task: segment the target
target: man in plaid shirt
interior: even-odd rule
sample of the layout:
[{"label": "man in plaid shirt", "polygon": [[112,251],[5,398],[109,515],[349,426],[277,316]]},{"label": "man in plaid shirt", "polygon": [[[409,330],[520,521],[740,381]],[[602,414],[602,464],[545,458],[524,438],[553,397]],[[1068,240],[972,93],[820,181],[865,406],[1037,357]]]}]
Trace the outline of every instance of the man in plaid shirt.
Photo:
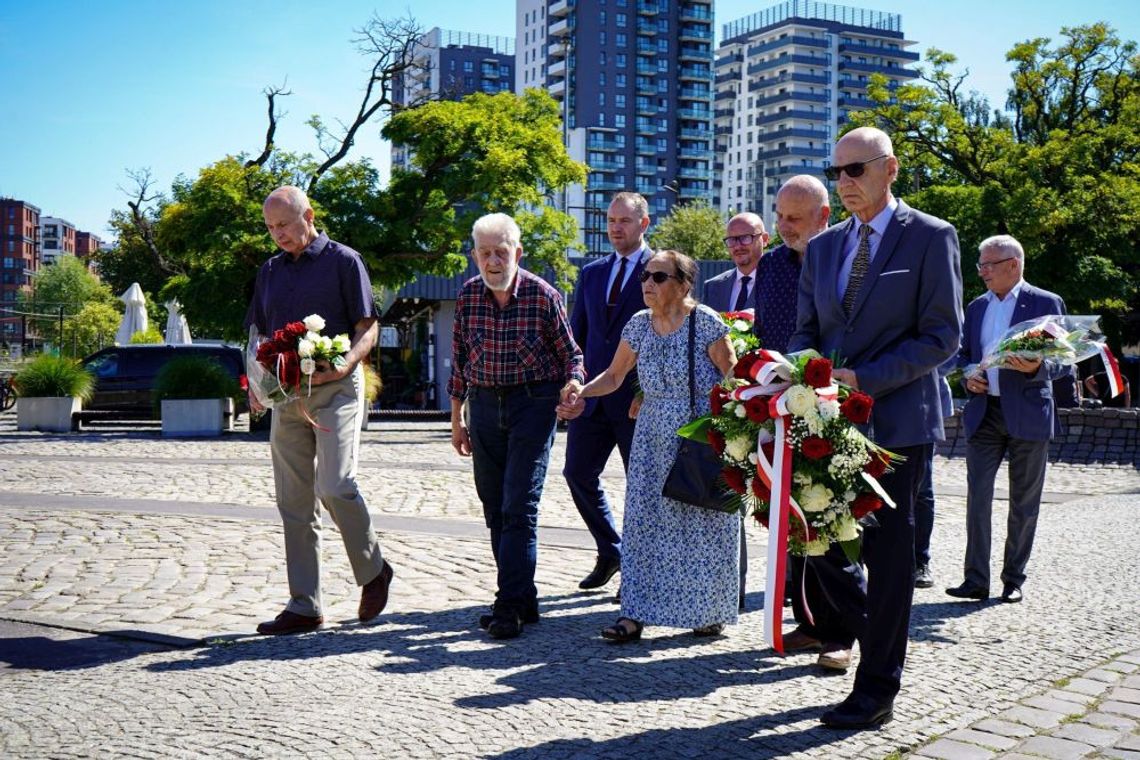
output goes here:
[{"label": "man in plaid shirt", "polygon": [[[584,383],[583,357],[571,334],[561,295],[544,281],[517,266],[523,254],[520,229],[507,214],[489,214],[476,221],[472,231],[474,246],[472,257],[481,275],[464,283],[457,300],[453,332],[453,359],[448,391],[451,398],[452,444],[460,456],[473,456],[475,487],[482,503],[498,571],[496,598],[490,615],[484,615],[479,622],[492,638],[507,639],[519,636],[525,623],[537,622],[539,616],[534,578],[537,550],[537,515],[556,426],[556,409],[561,389],[571,378]],[[461,411],[464,400],[469,402],[470,425],[466,425]]]}]

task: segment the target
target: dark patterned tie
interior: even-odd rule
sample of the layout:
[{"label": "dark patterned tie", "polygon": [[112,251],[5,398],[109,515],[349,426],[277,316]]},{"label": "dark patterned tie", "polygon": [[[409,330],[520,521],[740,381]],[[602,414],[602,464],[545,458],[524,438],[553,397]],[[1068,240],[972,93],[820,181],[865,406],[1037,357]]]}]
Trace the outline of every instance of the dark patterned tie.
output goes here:
[{"label": "dark patterned tie", "polygon": [[870,235],[873,231],[869,224],[863,224],[859,230],[859,241],[857,251],[851,267],[850,273],[842,304],[845,314],[849,317],[853,307],[862,282],[870,264]]},{"label": "dark patterned tie", "polygon": [[627,260],[625,257],[620,257],[620,263],[617,275],[612,283],[606,304],[610,307],[616,306],[620,298],[620,294],[624,283]]},{"label": "dark patterned tie", "polygon": [[748,295],[749,285],[751,280],[751,276],[745,275],[740,278],[740,289],[734,307],[734,311],[741,311],[747,308]]}]

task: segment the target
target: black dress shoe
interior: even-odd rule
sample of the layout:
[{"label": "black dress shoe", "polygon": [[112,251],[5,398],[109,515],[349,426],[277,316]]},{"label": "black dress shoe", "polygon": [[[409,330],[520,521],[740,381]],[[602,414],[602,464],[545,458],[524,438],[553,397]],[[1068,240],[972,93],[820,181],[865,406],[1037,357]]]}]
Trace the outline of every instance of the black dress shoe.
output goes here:
[{"label": "black dress shoe", "polygon": [[1023,600],[1023,596],[1021,588],[1011,583],[1005,583],[1001,597],[1001,601],[1005,603],[1018,603]]},{"label": "black dress shoe", "polygon": [[619,559],[599,557],[598,555],[594,569],[579,583],[579,588],[584,589],[591,589],[600,588],[610,581],[614,574],[620,571],[621,564]]},{"label": "black dress shoe", "polygon": [[934,587],[934,580],[928,565],[924,564],[919,564],[916,569],[915,588],[920,588],[922,589]]},{"label": "black dress shoe", "polygon": [[958,586],[945,589],[947,594],[956,598],[981,601],[989,598],[989,590],[985,588],[967,581]]},{"label": "black dress shoe", "polygon": [[[525,607],[522,611],[520,617],[523,623],[528,624],[533,624],[539,622],[540,618],[537,601],[532,604]],[[492,612],[487,614],[481,615],[478,622],[480,628],[484,630],[488,629],[494,617],[494,607],[492,607]]]},{"label": "black dress shoe", "polygon": [[517,609],[513,608],[496,610],[487,628],[488,635],[494,639],[510,639],[517,638],[522,632],[524,625],[522,618]]},{"label": "black dress shoe", "polygon": [[324,621],[322,616],[305,616],[285,610],[277,616],[274,620],[261,623],[257,626],[257,633],[264,635],[281,635],[306,632],[315,630],[321,627]]},{"label": "black dress shoe", "polygon": [[893,700],[880,701],[868,696],[853,692],[841,703],[821,716],[821,722],[826,726],[838,729],[853,729],[858,730],[878,727],[893,720]]}]

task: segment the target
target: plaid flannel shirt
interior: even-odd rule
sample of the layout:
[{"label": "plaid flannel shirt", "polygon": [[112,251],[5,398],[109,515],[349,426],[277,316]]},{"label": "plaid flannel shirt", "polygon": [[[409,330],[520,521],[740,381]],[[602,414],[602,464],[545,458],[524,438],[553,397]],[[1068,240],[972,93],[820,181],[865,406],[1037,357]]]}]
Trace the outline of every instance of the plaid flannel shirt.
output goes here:
[{"label": "plaid flannel shirt", "polygon": [[584,383],[583,356],[572,335],[561,295],[543,280],[519,268],[509,304],[501,310],[480,277],[471,278],[462,286],[457,301],[453,329],[453,360],[448,392],[451,397],[464,400],[469,386],[502,387],[542,381],[568,382],[572,378]]}]

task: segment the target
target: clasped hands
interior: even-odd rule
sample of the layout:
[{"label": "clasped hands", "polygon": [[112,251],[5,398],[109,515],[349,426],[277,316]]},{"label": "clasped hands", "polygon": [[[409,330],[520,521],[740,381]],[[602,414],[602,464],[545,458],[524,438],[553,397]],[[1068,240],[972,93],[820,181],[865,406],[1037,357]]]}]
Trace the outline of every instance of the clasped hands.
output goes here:
[{"label": "clasped hands", "polygon": [[585,400],[581,395],[583,387],[578,381],[572,379],[560,390],[560,401],[556,408],[557,418],[564,420],[572,420],[579,416],[585,410]]}]

